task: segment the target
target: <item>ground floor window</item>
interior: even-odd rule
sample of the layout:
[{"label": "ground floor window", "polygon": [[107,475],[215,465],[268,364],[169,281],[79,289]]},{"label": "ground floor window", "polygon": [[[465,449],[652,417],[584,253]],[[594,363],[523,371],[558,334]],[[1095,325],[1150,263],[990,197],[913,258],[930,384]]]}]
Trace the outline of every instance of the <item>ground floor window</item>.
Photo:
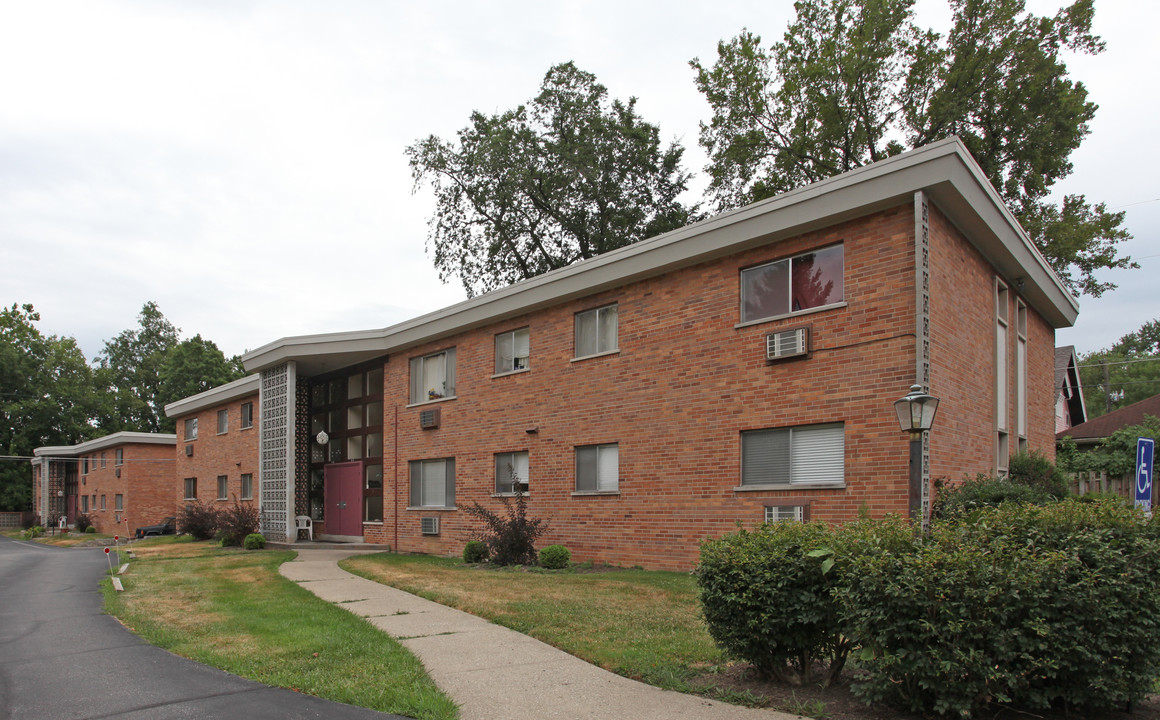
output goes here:
[{"label": "ground floor window", "polygon": [[844,425],[840,423],[749,431],[741,433],[742,459],[742,485],[799,484],[839,484],[844,482]]},{"label": "ground floor window", "polygon": [[410,462],[410,506],[415,507],[441,507],[450,508],[455,506],[455,458],[414,461]]},{"label": "ground floor window", "polygon": [[576,466],[576,492],[614,492],[619,490],[619,452],[617,443],[577,447],[575,452]]},{"label": "ground floor window", "polygon": [[228,476],[223,475],[217,477],[217,500],[228,500]]},{"label": "ground floor window", "polygon": [[249,473],[241,474],[241,499],[246,500],[253,500],[253,476]]},{"label": "ground floor window", "polygon": [[529,490],[529,453],[525,451],[500,453],[495,454],[495,493],[500,494],[512,494],[518,491],[526,494]]}]

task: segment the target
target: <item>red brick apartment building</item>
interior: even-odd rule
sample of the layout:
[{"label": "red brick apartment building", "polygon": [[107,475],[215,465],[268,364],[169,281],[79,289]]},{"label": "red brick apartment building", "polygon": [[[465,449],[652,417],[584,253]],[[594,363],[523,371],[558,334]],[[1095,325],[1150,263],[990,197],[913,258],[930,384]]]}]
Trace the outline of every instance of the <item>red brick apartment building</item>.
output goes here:
[{"label": "red brick apartment building", "polygon": [[33,505],[44,524],[57,523],[63,515],[70,526],[74,523],[79,512],[87,514],[98,531],[103,533],[129,535],[138,526],[157,524],[176,511],[172,496],[174,466],[173,451],[175,435],[128,432],[119,432],[77,445],[36,448],[33,461]]},{"label": "red brick apartment building", "polygon": [[165,406],[166,415],[175,420],[177,432],[175,473],[170,476],[168,486],[175,509],[194,499],[210,504],[255,503],[257,498],[258,432],[258,375],[252,375]]},{"label": "red brick apartment building", "polygon": [[380,543],[404,551],[457,555],[479,525],[463,511],[477,502],[493,508],[516,489],[528,491],[530,512],[549,521],[548,541],[567,544],[576,559],[686,570],[697,558],[699,541],[771,519],[806,518],[840,523],[865,510],[874,516],[908,512],[908,437],[898,429],[892,404],[916,383],[942,400],[934,428],[927,434],[922,467],[925,479],[1005,471],[1010,455],[1024,448],[1054,454],[1054,331],[1073,324],[1079,307],[1029,240],[960,141],[951,138],[384,329],[284,338],[245,355],[246,369],[260,374],[261,429],[258,448],[262,526],[268,537],[296,537],[294,516],[313,516],[315,537]]}]

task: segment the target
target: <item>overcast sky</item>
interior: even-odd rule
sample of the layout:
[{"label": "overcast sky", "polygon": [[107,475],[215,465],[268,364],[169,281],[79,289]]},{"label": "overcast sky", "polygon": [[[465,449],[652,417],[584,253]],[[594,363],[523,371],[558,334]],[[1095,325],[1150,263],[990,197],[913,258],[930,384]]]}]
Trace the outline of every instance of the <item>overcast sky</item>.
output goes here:
[{"label": "overcast sky", "polygon": [[[534,97],[548,67],[570,59],[597,76],[615,98],[639,97],[639,114],[686,147],[686,169],[696,173],[695,196],[704,188],[704,156],[697,144],[698,124],[710,109],[693,85],[690,58],[712,61],[717,43],[747,27],[772,42],[793,16],[789,0],[754,2],[359,2],[84,0],[0,0],[0,304],[34,303],[44,333],[74,336],[91,360],[107,339],[134,325],[142,304],[153,299],[186,338],[199,333],[234,355],[284,336],[385,327],[464,299],[460,286],[441,284],[425,251],[431,193],[414,193],[403,148],[432,132],[450,140],[474,109],[494,114]],[[1069,58],[1069,67],[1100,106],[1089,139],[1073,157],[1076,172],[1060,188],[1127,211],[1126,225],[1136,237],[1125,250],[1140,260],[1141,270],[1102,274],[1121,288],[1099,300],[1083,297],[1077,326],[1058,332],[1057,342],[1095,351],[1157,316],[1160,215],[1160,149],[1154,141],[1158,102],[1160,4],[1097,0],[1095,29],[1108,43],[1104,55]],[[920,0],[919,20],[943,30],[949,16],[941,0]],[[1033,0],[1029,7],[1047,15],[1063,4]]]}]

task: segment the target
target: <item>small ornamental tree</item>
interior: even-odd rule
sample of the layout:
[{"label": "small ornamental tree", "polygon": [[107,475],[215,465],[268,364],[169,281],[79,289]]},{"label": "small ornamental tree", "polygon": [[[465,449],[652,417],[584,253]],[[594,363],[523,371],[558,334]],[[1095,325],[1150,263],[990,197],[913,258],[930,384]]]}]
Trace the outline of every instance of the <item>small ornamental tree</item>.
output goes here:
[{"label": "small ornamental tree", "polygon": [[475,502],[472,507],[466,509],[467,515],[483,520],[483,526],[473,536],[487,545],[489,562],[495,565],[535,565],[538,561],[534,542],[548,530],[547,523],[540,518],[528,518],[526,493],[517,491],[512,498],[504,497],[499,498],[504,508],[503,513],[497,513]]}]

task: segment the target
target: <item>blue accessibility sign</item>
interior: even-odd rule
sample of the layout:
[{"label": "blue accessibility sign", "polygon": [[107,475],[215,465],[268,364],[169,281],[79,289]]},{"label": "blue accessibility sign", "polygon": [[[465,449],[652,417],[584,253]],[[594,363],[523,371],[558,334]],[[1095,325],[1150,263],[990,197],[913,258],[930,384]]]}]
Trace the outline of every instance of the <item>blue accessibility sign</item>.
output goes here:
[{"label": "blue accessibility sign", "polygon": [[1136,458],[1135,506],[1150,512],[1152,505],[1152,487],[1154,451],[1155,440],[1149,438],[1138,438]]}]

